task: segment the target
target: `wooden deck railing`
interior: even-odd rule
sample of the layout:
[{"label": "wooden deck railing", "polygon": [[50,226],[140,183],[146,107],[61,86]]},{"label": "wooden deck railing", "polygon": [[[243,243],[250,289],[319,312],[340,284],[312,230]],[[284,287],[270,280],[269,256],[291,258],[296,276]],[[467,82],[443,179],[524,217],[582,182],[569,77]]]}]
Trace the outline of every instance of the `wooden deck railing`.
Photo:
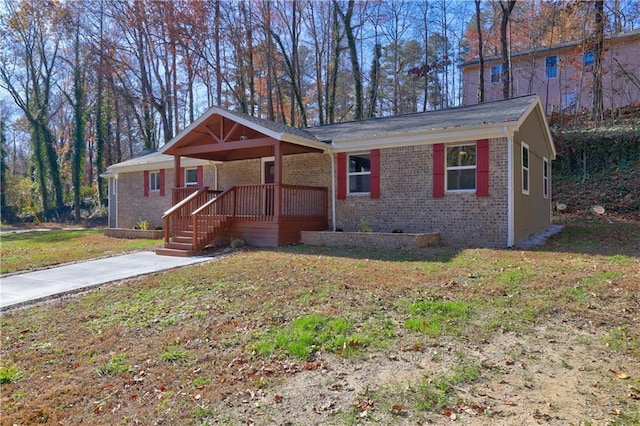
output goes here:
[{"label": "wooden deck railing", "polygon": [[328,221],[328,191],[326,187],[316,187],[293,185],[282,185],[282,198],[281,217],[286,221],[309,220]]},{"label": "wooden deck railing", "polygon": [[[223,192],[213,191],[203,188],[193,193],[166,212],[164,216],[166,230],[171,230],[171,236],[191,226],[193,230],[192,246],[194,251],[199,251],[214,238],[216,233],[228,226],[233,220],[271,222],[279,219],[285,221],[328,221],[328,188],[294,185],[286,185],[267,184],[263,185],[237,185]],[[278,219],[276,205],[277,194],[281,201]],[[169,232],[165,231],[165,242],[169,242]]]}]

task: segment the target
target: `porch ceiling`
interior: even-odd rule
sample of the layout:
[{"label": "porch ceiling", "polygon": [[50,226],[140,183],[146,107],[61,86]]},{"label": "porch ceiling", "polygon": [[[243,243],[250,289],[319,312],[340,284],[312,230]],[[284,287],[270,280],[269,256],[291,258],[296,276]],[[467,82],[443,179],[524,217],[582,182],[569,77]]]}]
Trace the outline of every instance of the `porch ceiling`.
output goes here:
[{"label": "porch ceiling", "polygon": [[276,144],[280,143],[280,151],[282,155],[316,152],[322,152],[322,149],[304,144],[281,141],[266,129],[261,130],[255,123],[244,124],[232,118],[213,113],[195,123],[175,138],[162,152],[171,155],[219,161],[230,161],[274,156]]}]

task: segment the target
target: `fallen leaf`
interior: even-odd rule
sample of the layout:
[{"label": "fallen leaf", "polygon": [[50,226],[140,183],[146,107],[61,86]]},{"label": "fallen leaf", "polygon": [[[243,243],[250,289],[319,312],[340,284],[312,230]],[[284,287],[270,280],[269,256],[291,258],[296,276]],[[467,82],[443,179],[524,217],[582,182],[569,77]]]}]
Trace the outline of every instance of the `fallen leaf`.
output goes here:
[{"label": "fallen leaf", "polygon": [[503,400],[503,403],[506,405],[513,406],[517,406],[517,403],[513,402],[515,401],[507,400]]},{"label": "fallen leaf", "polygon": [[443,413],[445,416],[446,417],[452,420],[456,420],[457,416],[453,411],[449,409],[445,409]]},{"label": "fallen leaf", "polygon": [[277,393],[274,397],[274,401],[277,403],[282,403],[283,399],[283,396],[278,394]]},{"label": "fallen leaf", "polygon": [[404,407],[402,405],[398,404],[394,404],[391,410],[393,415],[401,415]]},{"label": "fallen leaf", "polygon": [[614,374],[618,379],[629,379],[630,377],[630,376],[623,372],[612,370],[609,371]]}]

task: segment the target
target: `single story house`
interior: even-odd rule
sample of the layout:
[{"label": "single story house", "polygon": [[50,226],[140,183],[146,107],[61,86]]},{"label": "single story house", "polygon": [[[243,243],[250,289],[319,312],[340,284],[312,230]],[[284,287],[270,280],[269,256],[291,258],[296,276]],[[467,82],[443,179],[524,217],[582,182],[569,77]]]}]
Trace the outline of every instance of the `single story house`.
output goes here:
[{"label": "single story house", "polygon": [[[210,109],[159,150],[158,159],[133,168],[126,168],[126,162],[110,166],[104,176],[112,180],[110,201],[118,206],[109,210],[117,218],[109,224],[130,225],[139,219],[127,206],[144,203],[147,197],[165,197],[164,204],[154,211],[145,203],[146,219],[156,224],[162,216],[165,233],[165,254],[193,254],[212,242],[227,243],[237,237],[254,246],[281,246],[299,241],[301,231],[314,230],[426,233],[438,232],[443,243],[454,246],[510,247],[536,233],[544,231],[551,225],[551,163],[556,153],[539,96],[526,96],[517,98],[449,109],[297,129],[267,120],[215,107]],[[171,207],[166,209],[169,198],[164,185],[171,183]],[[123,187],[121,181],[134,182]],[[152,185],[158,179],[161,188]]]}]

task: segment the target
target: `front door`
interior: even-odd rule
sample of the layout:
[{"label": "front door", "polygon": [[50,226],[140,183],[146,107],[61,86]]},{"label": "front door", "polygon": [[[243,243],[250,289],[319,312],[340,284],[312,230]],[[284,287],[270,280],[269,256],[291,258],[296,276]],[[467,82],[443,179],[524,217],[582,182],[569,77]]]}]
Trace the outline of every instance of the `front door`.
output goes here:
[{"label": "front door", "polygon": [[275,181],[275,161],[265,161],[264,164],[264,184],[269,186],[265,186],[264,199],[264,212],[265,216],[272,216],[274,213],[274,187],[268,184],[273,184]]}]

